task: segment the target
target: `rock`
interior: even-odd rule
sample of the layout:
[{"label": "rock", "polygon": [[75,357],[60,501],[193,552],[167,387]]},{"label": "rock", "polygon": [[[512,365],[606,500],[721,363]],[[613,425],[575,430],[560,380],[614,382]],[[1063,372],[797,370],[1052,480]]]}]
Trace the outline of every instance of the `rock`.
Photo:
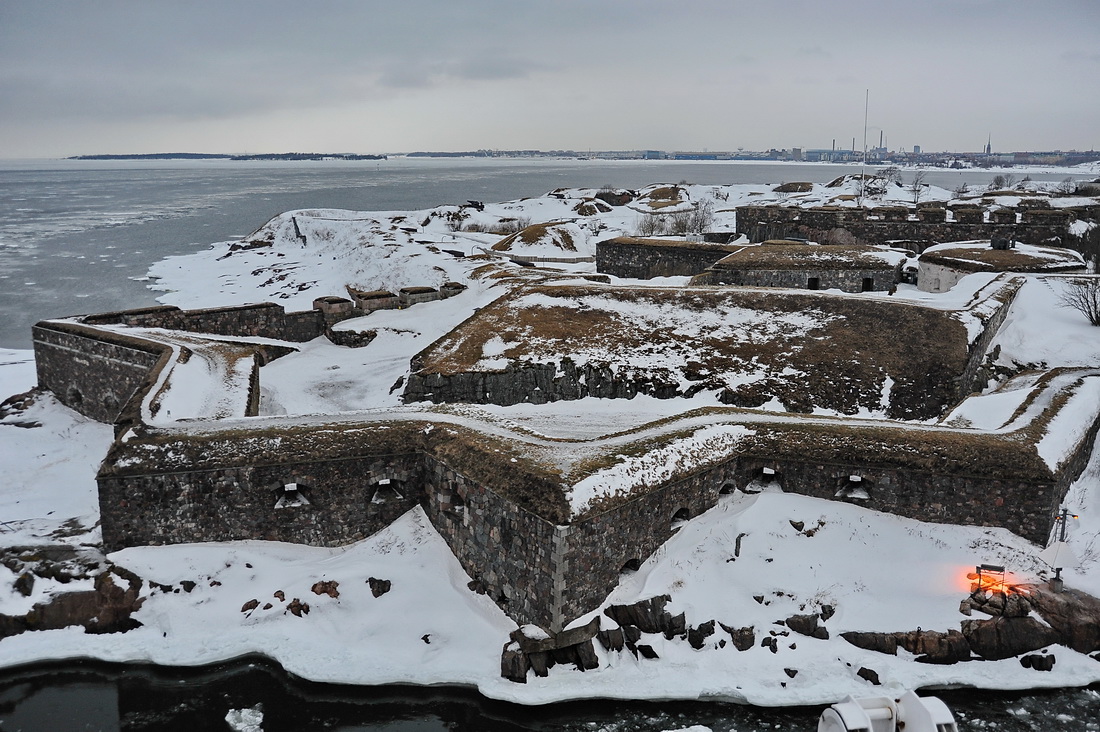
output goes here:
[{"label": "rock", "polygon": [[765,599],[763,595],[754,595],[753,598],[758,604],[764,604],[764,599]]},{"label": "rock", "polygon": [[798,673],[797,669],[788,668],[784,668],[784,671],[787,676],[792,679],[796,677]]},{"label": "rock", "polygon": [[720,626],[731,636],[734,647],[739,651],[745,651],[755,645],[755,631],[753,626],[738,628],[732,628],[720,623]]},{"label": "rock", "polygon": [[636,647],[638,652],[643,658],[652,660],[653,659],[658,659],[659,657],[655,650],[650,645],[638,644]]},{"label": "rock", "polygon": [[293,598],[287,606],[287,610],[297,617],[301,617],[309,613],[310,609],[309,604],[300,602],[299,598]]},{"label": "rock", "polygon": [[857,676],[867,681],[873,685],[881,685],[879,676],[877,672],[871,669],[862,666],[857,672]]},{"label": "rock", "polygon": [[667,632],[671,624],[671,615],[663,608],[672,598],[668,595],[661,595],[629,605],[612,605],[605,610],[605,614],[617,622],[620,626],[631,625],[637,626],[642,632],[652,633]]},{"label": "rock", "polygon": [[966,598],[960,602],[959,612],[967,616],[971,616],[972,612],[972,606],[970,598]]},{"label": "rock", "polygon": [[272,603],[268,602],[263,605],[262,609],[264,610],[268,610],[272,608],[273,607]]},{"label": "rock", "polygon": [[327,595],[334,599],[338,598],[340,594],[337,588],[339,583],[336,581],[318,581],[312,585],[311,590],[315,595]]},{"label": "rock", "polygon": [[666,639],[670,640],[674,637],[679,636],[685,636],[687,633],[687,626],[685,613],[681,613],[675,616],[669,616],[664,632]]},{"label": "rock", "polygon": [[377,598],[389,592],[391,588],[391,580],[379,579],[370,576],[367,581],[369,585],[373,596]]},{"label": "rock", "polygon": [[767,636],[762,639],[761,647],[766,647],[770,649],[773,653],[777,653],[778,648],[776,638],[772,636]]},{"label": "rock", "polygon": [[184,580],[180,582],[181,586],[186,593],[190,593],[197,586],[196,582],[188,580]]},{"label": "rock", "polygon": [[829,634],[826,628],[819,625],[819,614],[808,614],[806,615],[795,615],[791,616],[784,621],[786,626],[795,632],[804,635],[825,640],[829,639]]},{"label": "rock", "polygon": [[624,636],[622,628],[616,628],[605,631],[603,630],[598,631],[597,638],[606,651],[622,651],[624,647]]},{"label": "rock", "polygon": [[800,521],[789,520],[790,525],[798,532],[802,532],[805,526],[804,522]]},{"label": "rock", "polygon": [[1087,654],[1100,650],[1100,599],[1074,589],[1067,589],[1059,593],[1052,592],[1044,585],[1027,585],[1030,595],[1030,604],[1048,625],[1055,629],[1061,638],[1061,642],[1076,651]]},{"label": "rock", "polygon": [[537,677],[546,677],[548,674],[548,669],[553,666],[553,662],[550,658],[549,654],[545,652],[538,652],[536,653],[526,654],[529,662],[530,667],[534,672]]},{"label": "rock", "polygon": [[989,620],[963,620],[962,632],[974,653],[988,660],[997,660],[1011,657],[1043,648],[1060,641],[1060,634],[1055,630],[1042,624],[1031,618],[996,617]]},{"label": "rock", "polygon": [[243,604],[241,608],[241,613],[246,613],[250,612],[255,609],[259,606],[259,601],[256,599],[251,599],[251,600]]},{"label": "rock", "polygon": [[834,606],[830,604],[823,604],[820,608],[820,614],[822,621],[827,621],[835,615],[836,610]]},{"label": "rock", "polygon": [[958,631],[952,629],[944,633],[933,631],[914,631],[899,638],[898,644],[917,655],[916,662],[947,665],[967,660],[972,656],[971,648],[966,638]]},{"label": "rock", "polygon": [[28,630],[24,617],[0,614],[0,639],[20,634]]},{"label": "rock", "polygon": [[841,637],[851,644],[863,649],[896,656],[898,643],[895,635],[891,633],[850,631],[850,632],[841,633]]},{"label": "rock", "polygon": [[13,585],[13,589],[17,592],[25,597],[29,597],[33,591],[35,580],[34,575],[30,572],[24,572],[18,576]]},{"label": "rock", "polygon": [[634,645],[641,637],[642,632],[638,627],[631,625],[627,625],[622,627],[625,641],[628,645]]},{"label": "rock", "polygon": [[576,652],[576,658],[575,662],[578,669],[582,671],[595,669],[599,668],[599,659],[593,647],[591,640],[575,645]]},{"label": "rock", "polygon": [[1025,668],[1030,668],[1039,671],[1051,671],[1056,661],[1055,656],[1051,654],[1040,655],[1038,654],[1024,655],[1020,659],[1020,663]]},{"label": "rock", "polygon": [[281,602],[285,602],[285,594],[282,590],[278,590],[272,595]]},{"label": "rock", "polygon": [[527,673],[530,668],[528,656],[519,649],[517,644],[513,643],[505,644],[501,659],[501,677],[517,683],[527,683]]},{"label": "rock", "polygon": [[701,624],[697,627],[689,628],[687,632],[687,639],[692,648],[699,650],[703,648],[706,643],[706,639],[715,633],[715,621],[711,620]]},{"label": "rock", "polygon": [[543,632],[537,633],[538,637],[530,637],[524,633],[524,626],[513,631],[510,635],[511,639],[516,642],[525,653],[546,652],[570,647],[581,643],[590,642],[596,635],[599,629],[600,619],[598,616],[593,618],[585,625],[563,631],[555,635]]}]

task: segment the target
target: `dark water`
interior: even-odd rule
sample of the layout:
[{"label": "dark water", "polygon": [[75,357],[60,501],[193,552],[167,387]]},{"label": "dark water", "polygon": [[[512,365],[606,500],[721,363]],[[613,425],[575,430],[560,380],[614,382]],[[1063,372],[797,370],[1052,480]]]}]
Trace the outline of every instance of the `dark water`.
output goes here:
[{"label": "dark water", "polygon": [[[857,167],[833,165],[650,161],[392,159],[383,161],[341,161],[282,163],[210,161],[103,162],[99,161],[0,161],[0,347],[30,348],[30,325],[43,318],[155,305],[155,295],[141,279],[151,264],[167,256],[190,253],[207,248],[209,244],[245,236],[281,211],[303,208],[344,208],[356,210],[406,210],[474,200],[499,201],[541,195],[557,187],[640,187],[649,183],[686,181],[699,184],[778,183],[795,180],[826,182]],[[951,189],[964,181],[973,186],[988,184],[994,175],[988,171],[930,171],[925,181]],[[1065,175],[1034,175],[1036,179],[1061,180]]]},{"label": "dark water", "polygon": [[[453,688],[385,687],[352,687],[311,683],[288,675],[273,665],[258,659],[195,669],[80,663],[40,666],[0,675],[0,730],[34,732],[67,732],[71,730],[184,731],[229,729],[225,719],[228,710],[262,706],[264,732],[312,730],[400,732],[476,731],[499,732],[530,730],[545,732],[661,732],[700,724],[716,732],[813,732],[822,707],[769,709],[717,703],[681,702],[654,703],[603,701],[524,706],[486,700],[471,691]],[[935,693],[953,709],[962,732],[1100,731],[1100,686],[1091,689],[1033,693],[982,693],[971,691],[940,691]]]}]

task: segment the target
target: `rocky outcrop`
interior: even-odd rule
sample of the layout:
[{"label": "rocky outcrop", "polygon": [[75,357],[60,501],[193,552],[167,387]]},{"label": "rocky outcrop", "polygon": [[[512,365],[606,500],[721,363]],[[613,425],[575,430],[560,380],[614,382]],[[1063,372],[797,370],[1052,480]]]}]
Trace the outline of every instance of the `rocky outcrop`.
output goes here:
[{"label": "rocky outcrop", "polygon": [[871,632],[847,632],[840,635],[847,641],[860,648],[896,656],[899,647],[917,656],[919,662],[938,664],[950,664],[969,659],[971,655],[971,649],[965,636],[955,629],[945,632],[918,630],[914,631],[889,633]]},{"label": "rocky outcrop", "polygon": [[982,657],[991,660],[998,660],[1037,650],[1059,642],[1061,638],[1058,632],[1032,618],[1004,617],[998,617],[987,620],[967,620],[962,622],[962,632],[973,651]]},{"label": "rocky outcrop", "polygon": [[1038,585],[1028,585],[1031,604],[1047,624],[1059,634],[1061,643],[1081,653],[1090,653],[1100,650],[1100,599],[1079,591],[1068,588],[1058,593],[1051,592],[1047,587]]},{"label": "rocky outcrop", "polygon": [[0,615],[0,638],[31,631],[58,629],[75,625],[83,627],[87,633],[109,633],[124,632],[140,626],[131,616],[142,605],[144,598],[139,596],[143,581],[133,573],[118,566],[113,566],[95,576],[92,590],[58,593],[47,601],[35,604],[29,612],[22,616]]},{"label": "rocky outcrop", "polygon": [[672,598],[668,595],[661,595],[629,605],[612,605],[604,611],[605,615],[616,621],[620,626],[633,626],[645,633],[663,633],[669,637],[686,634],[687,630],[685,617],[683,613],[673,617],[664,607]]},{"label": "rocky outcrop", "polygon": [[815,612],[814,614],[798,615],[789,616],[785,621],[786,626],[795,632],[799,634],[824,640],[828,640],[830,636],[827,629],[819,623],[821,616]]}]

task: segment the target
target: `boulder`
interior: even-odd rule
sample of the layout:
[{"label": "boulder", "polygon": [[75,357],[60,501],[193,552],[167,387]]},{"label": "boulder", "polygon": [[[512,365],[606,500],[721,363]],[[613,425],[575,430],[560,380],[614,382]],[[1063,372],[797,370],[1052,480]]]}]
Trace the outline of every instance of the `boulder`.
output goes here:
[{"label": "boulder", "polygon": [[373,596],[377,598],[389,592],[391,588],[391,580],[380,579],[373,577],[369,577],[367,581],[370,587]]},{"label": "boulder", "polygon": [[[612,605],[605,610],[605,614],[617,622],[620,626],[633,625],[639,628],[642,632],[651,633],[673,633],[674,619],[665,609],[665,605],[672,599],[669,595],[661,595],[634,603],[630,605]],[[679,635],[685,632],[682,615],[678,617],[680,625]]]},{"label": "boulder", "polygon": [[527,673],[530,668],[528,655],[522,652],[516,643],[510,642],[504,646],[501,661],[501,677],[517,683],[527,683]]},{"label": "boulder", "polygon": [[785,621],[786,626],[793,631],[803,635],[820,639],[825,640],[829,638],[828,630],[819,624],[820,615],[816,614],[798,615],[789,616]]},{"label": "boulder", "polygon": [[1042,624],[1031,618],[996,617],[989,620],[967,620],[962,622],[962,632],[974,653],[988,660],[996,660],[1008,658],[1043,648],[1060,641],[1060,634],[1055,630]]},{"label": "boulder", "polygon": [[877,672],[871,669],[862,666],[857,672],[857,676],[867,681],[873,685],[881,685],[879,676]]},{"label": "boulder", "polygon": [[603,630],[598,631],[597,638],[606,651],[623,651],[625,639],[622,628],[613,628],[615,629]]},{"label": "boulder", "polygon": [[1030,668],[1039,671],[1051,671],[1056,661],[1055,656],[1051,654],[1031,654],[1020,657],[1020,663],[1025,668]]},{"label": "boulder", "polygon": [[739,651],[745,651],[755,645],[755,630],[753,626],[749,626],[741,628],[733,628],[720,623],[718,624],[731,636],[734,647]]},{"label": "boulder", "polygon": [[841,633],[841,637],[851,644],[863,649],[893,655],[897,653],[898,642],[894,633],[848,631],[850,632]]},{"label": "boulder", "polygon": [[715,621],[711,620],[701,624],[697,627],[692,627],[688,629],[687,634],[688,641],[692,648],[699,650],[703,648],[706,643],[706,639],[715,633]]},{"label": "boulder", "polygon": [[1041,585],[1028,585],[1031,599],[1030,603],[1045,622],[1058,632],[1062,643],[1079,652],[1087,654],[1100,650],[1100,599],[1078,590],[1066,589],[1062,592],[1056,593]]}]

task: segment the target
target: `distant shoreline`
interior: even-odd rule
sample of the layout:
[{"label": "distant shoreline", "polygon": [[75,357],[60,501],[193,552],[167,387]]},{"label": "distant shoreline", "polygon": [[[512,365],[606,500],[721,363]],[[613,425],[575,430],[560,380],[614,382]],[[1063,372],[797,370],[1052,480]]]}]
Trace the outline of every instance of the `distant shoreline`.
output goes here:
[{"label": "distant shoreline", "polygon": [[238,155],[198,153],[151,153],[147,154],[104,154],[69,156],[66,160],[91,160],[95,161],[112,160],[222,160],[241,161],[258,160],[262,161],[275,160],[297,161],[343,160],[378,160],[387,159],[386,155],[368,155],[337,153],[278,153]]}]

